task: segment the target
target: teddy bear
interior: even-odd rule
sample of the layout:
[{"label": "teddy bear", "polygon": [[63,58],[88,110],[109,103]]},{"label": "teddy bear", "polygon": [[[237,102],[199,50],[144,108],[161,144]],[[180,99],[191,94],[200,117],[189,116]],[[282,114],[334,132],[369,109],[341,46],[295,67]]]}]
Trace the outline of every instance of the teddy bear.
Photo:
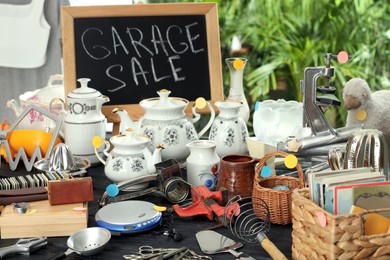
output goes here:
[{"label": "teddy bear", "polygon": [[361,125],[364,129],[376,129],[382,132],[390,142],[390,90],[381,90],[373,92],[372,93],[366,81],[360,78],[351,78],[345,85],[342,94],[344,101],[344,107],[348,112],[346,120],[346,126],[357,126]]}]

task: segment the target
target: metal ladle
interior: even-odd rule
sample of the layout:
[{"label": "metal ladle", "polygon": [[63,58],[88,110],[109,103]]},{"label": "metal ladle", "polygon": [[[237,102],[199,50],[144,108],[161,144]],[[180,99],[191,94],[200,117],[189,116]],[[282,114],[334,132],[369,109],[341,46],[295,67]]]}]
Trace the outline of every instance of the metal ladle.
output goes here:
[{"label": "metal ladle", "polygon": [[107,229],[99,227],[90,227],[77,232],[71,235],[67,240],[68,250],[65,252],[50,258],[50,260],[62,259],[75,252],[80,255],[87,256],[95,255],[101,251],[106,245],[109,241],[111,237],[111,233]]}]

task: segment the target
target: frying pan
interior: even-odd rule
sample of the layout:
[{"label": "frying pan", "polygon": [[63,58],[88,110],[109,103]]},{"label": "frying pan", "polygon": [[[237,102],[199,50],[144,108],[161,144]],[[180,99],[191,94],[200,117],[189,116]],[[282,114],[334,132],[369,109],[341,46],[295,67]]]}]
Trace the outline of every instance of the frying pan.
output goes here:
[{"label": "frying pan", "polygon": [[105,246],[111,238],[111,233],[107,229],[99,227],[91,227],[79,231],[73,234],[68,238],[67,242],[68,250],[65,252],[50,258],[50,260],[61,259],[65,258],[70,254],[75,252],[80,255],[87,256],[94,255],[100,252]]}]

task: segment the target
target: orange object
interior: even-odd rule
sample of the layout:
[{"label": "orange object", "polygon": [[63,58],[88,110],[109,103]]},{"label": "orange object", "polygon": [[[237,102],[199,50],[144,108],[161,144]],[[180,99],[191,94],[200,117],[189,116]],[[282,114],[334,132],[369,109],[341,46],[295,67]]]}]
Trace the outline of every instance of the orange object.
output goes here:
[{"label": "orange object", "polygon": [[10,125],[10,124],[7,120],[3,120],[2,124],[1,122],[0,125],[0,129],[3,130],[7,130]]},{"label": "orange object", "polygon": [[[371,213],[366,214],[366,219],[364,223],[364,230],[365,234],[364,235],[368,236],[376,234],[383,234],[387,232],[390,227],[390,219],[383,216],[377,213],[373,212]],[[351,209],[351,213],[361,212],[366,211],[366,210],[357,206],[353,205]]]},{"label": "orange object", "polygon": [[[43,157],[45,156],[49,147],[52,137],[52,133],[46,132],[41,130],[29,129],[23,129],[19,130],[13,130],[7,134],[7,138],[10,148],[13,159],[21,147],[23,147],[28,157],[31,158],[33,154],[35,147],[39,146]],[[1,156],[2,154],[7,161],[7,156],[3,145],[1,148]],[[61,143],[61,139],[57,137],[54,146],[59,143]]]}]

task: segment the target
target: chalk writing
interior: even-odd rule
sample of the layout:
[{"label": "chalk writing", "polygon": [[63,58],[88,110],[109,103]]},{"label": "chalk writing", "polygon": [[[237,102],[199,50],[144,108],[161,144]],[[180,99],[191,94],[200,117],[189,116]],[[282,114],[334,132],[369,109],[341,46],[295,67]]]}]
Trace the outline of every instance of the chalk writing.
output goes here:
[{"label": "chalk writing", "polygon": [[180,95],[185,96],[189,94],[195,98],[202,95],[210,99],[210,85],[209,78],[207,33],[204,15],[197,15],[193,16],[126,17],[92,18],[80,18],[75,20],[75,36],[77,77],[90,77],[95,81],[94,86],[117,103],[128,102],[124,100],[132,97],[127,95],[135,91],[142,91],[142,95],[155,96],[156,91],[162,88],[167,88]]},{"label": "chalk writing", "polygon": [[[173,78],[175,82],[184,81],[186,77],[182,67],[179,66],[180,55],[189,52],[196,54],[205,51],[205,48],[195,46],[200,35],[192,31],[200,24],[194,23],[179,26],[178,24],[169,25],[165,30],[155,23],[149,29],[152,35],[150,40],[145,39],[143,31],[135,27],[126,27],[124,36],[120,32],[115,26],[111,26],[110,30],[111,42],[104,39],[106,36],[103,30],[95,27],[85,29],[82,35],[81,40],[83,49],[88,56],[95,60],[100,60],[109,59],[111,55],[128,55],[132,81],[136,85],[149,85],[150,81],[159,82],[166,79]],[[108,89],[109,92],[114,92],[126,87],[126,82],[114,76],[111,72],[114,69],[120,72],[124,69],[122,65],[118,64],[112,64],[106,70],[106,75],[111,79],[120,83],[120,86]],[[158,76],[158,69],[155,64],[154,55],[164,55],[167,57],[166,61],[170,68],[170,74]],[[148,64],[141,60],[146,56],[150,57]],[[180,50],[174,47],[173,44],[183,47]]]}]

